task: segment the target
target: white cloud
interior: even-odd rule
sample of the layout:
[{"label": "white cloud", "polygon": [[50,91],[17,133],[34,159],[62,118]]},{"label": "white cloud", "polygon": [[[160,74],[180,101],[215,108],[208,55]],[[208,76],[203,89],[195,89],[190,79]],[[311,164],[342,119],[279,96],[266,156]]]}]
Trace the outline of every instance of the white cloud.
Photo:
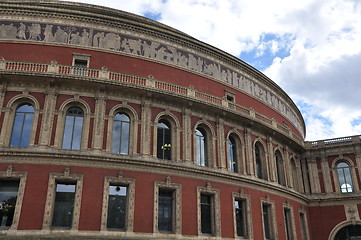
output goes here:
[{"label": "white cloud", "polygon": [[309,140],[361,134],[361,98],[360,82],[361,70],[361,3],[357,0],[228,0],[126,0],[76,0],[80,2],[87,2],[119,9],[142,15],[149,13],[159,16],[159,21],[228,52],[236,56],[246,52],[255,56],[250,62],[261,62],[274,58],[272,63],[264,72],[284,88],[300,107],[305,117],[307,125],[307,135]]}]

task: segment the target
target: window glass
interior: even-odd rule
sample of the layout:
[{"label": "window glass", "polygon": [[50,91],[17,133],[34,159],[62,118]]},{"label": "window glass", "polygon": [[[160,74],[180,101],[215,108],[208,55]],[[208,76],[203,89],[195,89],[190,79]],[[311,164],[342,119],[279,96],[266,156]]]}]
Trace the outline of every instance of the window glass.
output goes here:
[{"label": "window glass", "polygon": [[75,59],[74,62],[74,74],[77,75],[85,76],[87,72],[85,68],[89,67],[88,66],[88,61],[86,60],[79,59]]},{"label": "window glass", "polygon": [[270,217],[270,205],[264,204],[262,206],[263,221],[264,229],[264,235],[265,239],[270,240],[271,238],[271,230],[270,226],[271,222]]},{"label": "window glass", "polygon": [[255,145],[255,150],[256,166],[256,174],[258,178],[263,178],[262,169],[262,164],[261,153],[260,149],[258,145]]},{"label": "window glass", "polygon": [[300,212],[300,216],[301,228],[301,232],[302,240],[306,240],[308,239],[307,234],[307,229],[305,215],[304,213]]},{"label": "window glass", "polygon": [[125,229],[126,216],[127,196],[127,188],[126,186],[114,185],[110,185],[109,188],[108,212],[107,221],[107,228],[120,229]]},{"label": "window glass", "polygon": [[246,237],[246,224],[245,205],[245,200],[240,199],[236,199],[234,203],[235,205],[235,210],[236,226],[237,236],[242,237]]},{"label": "window glass", "polygon": [[13,126],[10,143],[10,147],[28,147],[31,133],[33,120],[34,116],[34,108],[32,105],[28,104],[23,104],[25,105],[22,105],[16,109],[14,121]]},{"label": "window glass", "polygon": [[237,156],[237,152],[236,145],[235,141],[233,137],[230,137],[228,140],[228,151],[229,157],[230,171],[233,172],[238,172]]},{"label": "window glass", "polygon": [[76,188],[76,183],[56,183],[56,190],[54,206],[52,226],[54,227],[71,228],[72,226],[73,213]]},{"label": "window glass", "polygon": [[340,187],[341,189],[341,193],[348,193],[353,192],[352,180],[351,175],[350,168],[348,164],[344,162],[341,162],[337,164],[337,172],[339,180]]},{"label": "window glass", "polygon": [[204,233],[211,234],[212,232],[212,205],[211,200],[212,196],[203,194],[201,194],[201,232]]},{"label": "window glass", "polygon": [[171,130],[169,126],[171,126],[165,121],[163,120],[159,122],[157,128],[157,157],[160,159],[165,159],[170,160],[171,158]]},{"label": "window glass", "polygon": [[64,149],[75,150],[80,150],[81,144],[83,125],[84,114],[82,109],[78,107],[72,107],[70,108],[69,108],[66,115],[64,131],[62,148]]},{"label": "window glass", "polygon": [[112,152],[115,153],[126,155],[130,154],[129,153],[130,130],[130,119],[126,114],[122,113],[119,113],[115,115],[113,125],[113,131],[112,148]]},{"label": "window glass", "polygon": [[159,231],[163,231],[172,232],[173,230],[173,192],[171,191],[164,190],[160,190],[159,192],[158,213],[158,229]]},{"label": "window glass", "polygon": [[0,183],[0,227],[2,228],[6,227],[10,227],[12,225],[15,209],[18,192],[19,182],[18,180],[1,180]]},{"label": "window glass", "polygon": [[286,233],[286,239],[288,240],[292,240],[293,238],[292,230],[291,215],[290,209],[284,209],[284,217]]},{"label": "window glass", "polygon": [[207,154],[206,137],[204,132],[198,129],[196,129],[196,156],[197,164],[201,166],[208,166]]}]

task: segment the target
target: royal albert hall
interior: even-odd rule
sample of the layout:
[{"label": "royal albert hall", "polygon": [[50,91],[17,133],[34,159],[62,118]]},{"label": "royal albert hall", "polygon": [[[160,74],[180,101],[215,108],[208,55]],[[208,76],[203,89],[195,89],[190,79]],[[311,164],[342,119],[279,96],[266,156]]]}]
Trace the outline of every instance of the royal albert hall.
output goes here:
[{"label": "royal albert hall", "polygon": [[361,148],[360,135],[309,142],[305,141],[305,125],[302,115],[290,97],[273,81],[256,69],[234,56],[170,27],[146,18],[114,9],[79,3],[39,0],[0,0],[0,239],[112,239],[167,239],[330,240],[361,240],[361,202],[360,185]]}]

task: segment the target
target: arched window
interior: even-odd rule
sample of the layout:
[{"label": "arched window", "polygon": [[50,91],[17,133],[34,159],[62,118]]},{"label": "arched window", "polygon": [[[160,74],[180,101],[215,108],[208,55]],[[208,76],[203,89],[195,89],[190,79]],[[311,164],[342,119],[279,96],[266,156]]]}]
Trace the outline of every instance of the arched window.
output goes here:
[{"label": "arched window", "polygon": [[129,153],[130,131],[130,119],[126,114],[122,113],[117,113],[114,117],[113,125],[112,138],[112,152],[115,153],[124,155],[128,155]]},{"label": "arched window", "polygon": [[230,171],[233,172],[238,172],[238,168],[237,153],[237,147],[235,139],[231,136],[230,136],[228,140],[228,151],[229,159]]},{"label": "arched window", "polygon": [[79,107],[70,107],[67,111],[66,115],[64,131],[62,147],[62,149],[76,150],[80,150],[82,137],[83,124],[84,114],[83,110]]},{"label": "arched window", "polygon": [[196,160],[198,165],[203,166],[208,166],[209,162],[208,164],[207,147],[207,138],[206,134],[203,129],[198,129],[197,127],[196,132]]},{"label": "arched window", "polygon": [[275,154],[276,169],[277,177],[277,182],[282,185],[285,185],[285,178],[283,168],[284,170],[283,161],[280,151],[279,153],[278,149]]},{"label": "arched window", "polygon": [[159,159],[163,159],[170,160],[171,158],[171,146],[172,148],[171,141],[171,130],[170,125],[167,121],[163,120],[162,120],[158,122],[157,129],[157,156]]},{"label": "arched window", "polygon": [[34,116],[34,108],[32,105],[28,104],[23,104],[16,109],[14,121],[12,131],[10,143],[10,147],[28,147],[31,133],[33,120]]},{"label": "arched window", "polygon": [[298,191],[299,191],[299,183],[298,179],[297,168],[295,160],[293,158],[290,160],[291,166],[292,178],[293,184],[293,188]]},{"label": "arched window", "polygon": [[259,178],[263,178],[264,176],[263,177],[262,164],[262,159],[260,147],[259,147],[257,143],[255,146],[255,153],[256,169],[256,176]]},{"label": "arched window", "polygon": [[351,173],[349,165],[345,162],[339,162],[336,166],[339,182],[341,193],[348,193],[353,192],[353,187],[352,182]]},{"label": "arched window", "polygon": [[360,239],[361,233],[361,225],[357,224],[353,224],[344,227],[338,231],[334,239],[335,240],[349,240],[356,239],[354,240]]}]

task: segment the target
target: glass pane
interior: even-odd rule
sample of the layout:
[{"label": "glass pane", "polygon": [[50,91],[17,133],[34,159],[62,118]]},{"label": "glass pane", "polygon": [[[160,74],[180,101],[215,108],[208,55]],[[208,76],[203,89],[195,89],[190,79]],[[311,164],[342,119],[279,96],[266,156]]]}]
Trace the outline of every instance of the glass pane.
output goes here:
[{"label": "glass pane", "polygon": [[264,235],[266,240],[271,239],[270,226],[270,217],[269,213],[270,207],[268,205],[264,205],[262,207],[263,215],[264,231]]},{"label": "glass pane", "polygon": [[245,226],[246,228],[245,218],[244,205],[244,201],[242,200],[235,200],[235,209],[236,223],[237,235],[243,237],[245,237]]},{"label": "glass pane", "polygon": [[202,233],[207,233],[211,234],[212,233],[212,229],[211,224],[212,224],[211,201],[211,196],[207,195],[201,195],[201,229]]},{"label": "glass pane", "polygon": [[110,185],[109,188],[108,212],[107,223],[107,228],[124,229],[125,227],[126,214],[127,196],[127,187],[123,186],[115,185]]},{"label": "glass pane", "polygon": [[159,231],[166,231],[171,232],[173,229],[172,223],[172,219],[173,209],[172,211],[173,205],[173,193],[170,191],[160,191],[159,193],[158,214],[158,227]]},{"label": "glass pane", "polygon": [[80,150],[82,135],[83,121],[83,117],[75,117],[74,126],[74,131],[73,136],[72,145],[71,149],[74,150]]},{"label": "glass pane", "polygon": [[15,116],[13,127],[12,134],[10,142],[10,146],[13,147],[18,147],[20,146],[22,130],[23,128],[23,124],[25,116],[25,114],[21,113],[16,113]]},{"label": "glass pane", "polygon": [[0,220],[1,224],[0,227],[9,227],[12,225],[13,219],[16,203],[18,192],[19,181],[15,180],[10,180],[8,181],[1,181],[0,184]]},{"label": "glass pane", "polygon": [[62,147],[64,149],[71,149],[73,133],[73,129],[75,117],[71,116],[66,116],[64,130],[63,140]]},{"label": "glass pane", "polygon": [[121,140],[121,149],[120,154],[128,155],[129,151],[129,147],[130,133],[130,124],[126,122],[122,122]]},{"label": "glass pane", "polygon": [[[119,121],[114,121],[113,126],[112,146],[112,152],[115,153],[120,153],[120,141],[121,133],[120,129],[121,125]],[[120,114],[116,115],[117,116]]]},{"label": "glass pane", "polygon": [[72,224],[73,212],[74,206],[75,194],[76,184],[74,183],[57,183],[56,188],[56,192],[54,205],[53,216],[52,226],[54,227],[58,227],[71,228]]},{"label": "glass pane", "polygon": [[32,113],[30,113],[25,114],[23,126],[21,138],[20,147],[27,147],[29,144],[30,136],[32,128],[32,124],[34,115]]}]

